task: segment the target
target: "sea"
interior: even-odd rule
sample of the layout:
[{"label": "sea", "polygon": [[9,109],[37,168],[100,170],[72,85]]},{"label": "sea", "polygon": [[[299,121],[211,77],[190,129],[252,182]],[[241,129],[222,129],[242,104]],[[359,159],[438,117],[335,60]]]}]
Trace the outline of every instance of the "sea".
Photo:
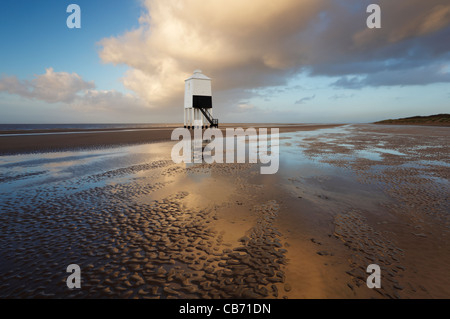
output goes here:
[{"label": "sea", "polygon": [[166,123],[163,124],[159,123],[119,123],[97,124],[87,124],[82,124],[0,124],[0,131],[28,130],[65,130],[69,129],[78,130],[102,129],[106,130],[111,129],[142,129],[158,127],[168,127],[173,126],[176,124]]}]

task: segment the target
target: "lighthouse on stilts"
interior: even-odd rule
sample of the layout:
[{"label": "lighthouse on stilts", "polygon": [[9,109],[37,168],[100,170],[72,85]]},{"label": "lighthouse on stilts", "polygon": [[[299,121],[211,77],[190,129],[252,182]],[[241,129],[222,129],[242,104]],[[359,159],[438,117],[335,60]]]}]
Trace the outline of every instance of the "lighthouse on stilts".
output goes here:
[{"label": "lighthouse on stilts", "polygon": [[211,79],[203,74],[201,70],[195,70],[192,76],[185,80],[184,112],[184,127],[189,129],[198,126],[199,128],[218,127],[218,119],[213,119],[212,106],[212,100]]}]

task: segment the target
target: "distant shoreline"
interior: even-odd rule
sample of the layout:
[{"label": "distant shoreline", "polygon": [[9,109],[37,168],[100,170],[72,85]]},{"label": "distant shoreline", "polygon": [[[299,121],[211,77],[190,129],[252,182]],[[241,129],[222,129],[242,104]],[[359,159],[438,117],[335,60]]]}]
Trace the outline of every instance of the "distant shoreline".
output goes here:
[{"label": "distant shoreline", "polygon": [[[41,130],[16,130],[0,131],[0,155],[10,155],[40,152],[48,152],[70,150],[77,150],[125,145],[150,143],[166,141],[170,141],[171,135],[173,129],[180,126],[163,126],[159,127],[148,128],[86,129],[63,129]],[[300,131],[307,131],[319,129],[333,128],[345,124],[242,124],[226,124],[219,127],[222,129],[229,127],[243,127],[241,128],[256,127],[279,128],[281,133]]]},{"label": "distant shoreline", "polygon": [[447,123],[441,124],[443,123],[413,123],[395,122],[384,122],[386,123],[379,122],[375,122],[371,124],[384,125],[407,125],[412,126],[416,125],[421,126],[429,126],[446,127],[450,127],[450,124],[445,124]]},{"label": "distant shoreline", "polygon": [[450,114],[435,114],[437,115],[423,116],[418,116],[403,118],[395,119],[391,119],[375,122],[372,124],[402,125],[414,125],[437,126],[450,126]]}]

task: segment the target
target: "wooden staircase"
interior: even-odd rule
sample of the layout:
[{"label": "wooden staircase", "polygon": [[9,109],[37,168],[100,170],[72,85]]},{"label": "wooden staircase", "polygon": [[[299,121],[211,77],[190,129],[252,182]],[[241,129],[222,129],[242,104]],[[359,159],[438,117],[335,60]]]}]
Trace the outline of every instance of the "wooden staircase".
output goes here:
[{"label": "wooden staircase", "polygon": [[211,114],[205,109],[203,108],[199,108],[202,113],[209,122],[211,127],[215,127],[218,128],[218,119],[216,119],[212,118]]}]

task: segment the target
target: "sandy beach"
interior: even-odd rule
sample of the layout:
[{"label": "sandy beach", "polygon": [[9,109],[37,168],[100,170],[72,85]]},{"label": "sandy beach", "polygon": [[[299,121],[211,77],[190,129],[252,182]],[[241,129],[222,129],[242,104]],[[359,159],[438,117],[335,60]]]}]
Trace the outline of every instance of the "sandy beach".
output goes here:
[{"label": "sandy beach", "polygon": [[[170,141],[172,130],[181,126],[175,126],[165,125],[165,126],[143,129],[139,128],[131,129],[65,129],[41,130],[8,130],[0,131],[0,155],[49,151],[80,149],[85,149],[109,146],[150,143],[161,141]],[[280,132],[287,132],[319,129],[339,126],[339,124],[291,124],[276,125],[272,124],[224,124],[219,127],[224,130],[228,127],[232,128],[237,127],[247,128],[250,127],[264,127],[266,128],[275,127],[279,128]]]},{"label": "sandy beach", "polygon": [[[450,128],[442,127],[379,125],[280,125],[280,169],[276,175],[261,175],[257,164],[174,164],[169,155],[174,142],[170,140],[171,127],[132,131],[71,133],[43,135],[0,136],[0,298],[7,298],[269,298],[450,298],[450,292],[450,207],[449,203],[450,152],[448,144]],[[66,285],[66,266],[75,263],[81,266],[82,290],[69,290]],[[381,268],[381,289],[369,289],[366,285],[368,264],[378,264]]]}]

